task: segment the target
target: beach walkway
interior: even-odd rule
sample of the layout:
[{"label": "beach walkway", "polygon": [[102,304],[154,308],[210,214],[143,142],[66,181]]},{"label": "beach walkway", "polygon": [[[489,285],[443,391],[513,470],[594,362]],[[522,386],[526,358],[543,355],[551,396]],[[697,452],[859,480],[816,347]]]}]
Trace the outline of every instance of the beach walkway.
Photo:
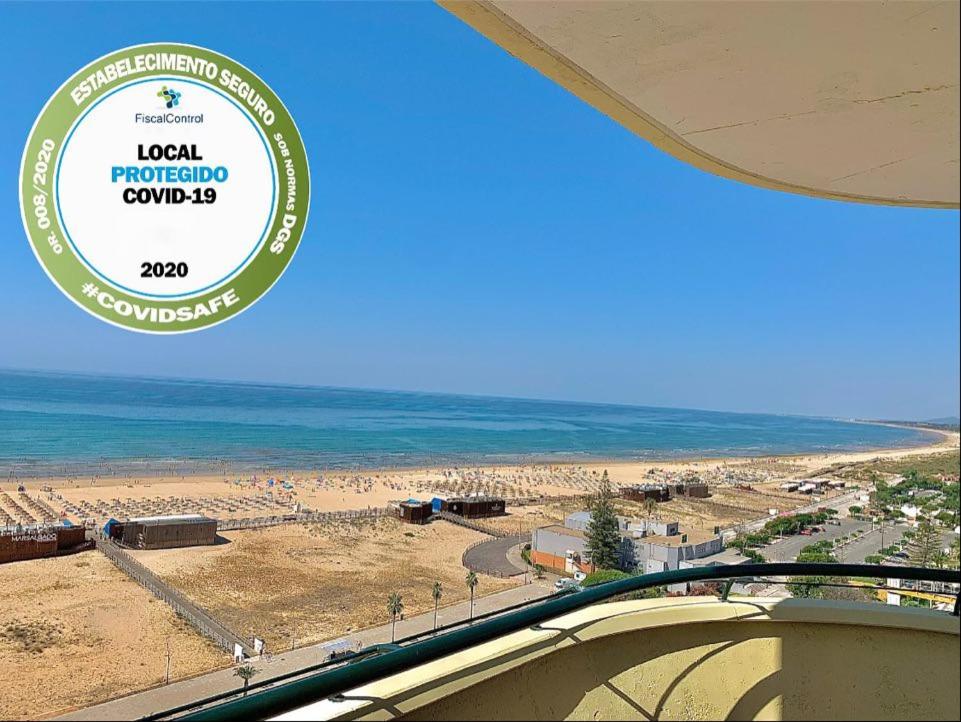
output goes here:
[{"label": "beach walkway", "polygon": [[[240,681],[233,673],[233,666],[192,678],[157,687],[56,717],[60,720],[124,720],[135,719],[169,709],[220,693],[240,690]],[[260,682],[285,673],[323,662],[328,657],[327,642],[283,652],[275,651],[269,662],[259,657],[250,662],[260,672],[251,681]],[[549,596],[553,590],[549,578],[476,599],[474,603],[474,615],[498,611],[511,606]],[[345,641],[354,647],[389,642],[391,638],[391,626],[387,624],[358,632],[335,641]],[[432,630],[434,622],[433,611],[396,622],[397,639]],[[468,620],[469,614],[469,601],[438,610],[437,621],[439,626]]]}]

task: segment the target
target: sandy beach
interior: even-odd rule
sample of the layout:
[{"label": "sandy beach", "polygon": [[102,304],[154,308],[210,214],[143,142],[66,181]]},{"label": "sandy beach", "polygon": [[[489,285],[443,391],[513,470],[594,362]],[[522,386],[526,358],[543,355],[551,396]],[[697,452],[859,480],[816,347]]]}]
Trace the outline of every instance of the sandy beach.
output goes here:
[{"label": "sandy beach", "polygon": [[16,562],[0,566],[0,719],[36,719],[164,682],[168,649],[171,679],[178,679],[230,664],[229,656],[206,640],[162,602],[127,577],[99,552],[93,551],[67,557]]},{"label": "sandy beach", "polygon": [[[392,591],[402,595],[407,617],[433,609],[431,590],[434,581],[443,584],[443,606],[468,599],[461,553],[471,544],[489,539],[484,534],[450,524],[410,525],[393,518],[352,522],[288,525],[253,531],[223,532],[224,544],[168,550],[132,551],[132,556],[243,635],[262,637],[273,650],[339,637],[354,631],[387,622],[386,597]],[[483,576],[476,595],[485,595],[518,585],[520,581]]]},{"label": "sandy beach", "polygon": [[959,433],[931,430],[931,444],[907,448],[785,456],[654,460],[644,461],[595,461],[580,463],[404,469],[317,473],[306,471],[277,475],[230,477],[222,475],[118,477],[105,476],[80,478],[56,477],[0,483],[0,490],[12,493],[21,482],[29,494],[49,505],[53,511],[75,521],[92,519],[99,523],[107,518],[167,513],[204,513],[217,518],[249,518],[306,509],[317,511],[337,511],[376,508],[409,498],[427,498],[439,494],[455,495],[481,492],[513,499],[544,496],[578,496],[595,492],[605,470],[616,487],[693,472],[709,483],[733,482],[762,484],[790,478],[803,478],[836,466],[882,459],[899,459],[958,449]]}]

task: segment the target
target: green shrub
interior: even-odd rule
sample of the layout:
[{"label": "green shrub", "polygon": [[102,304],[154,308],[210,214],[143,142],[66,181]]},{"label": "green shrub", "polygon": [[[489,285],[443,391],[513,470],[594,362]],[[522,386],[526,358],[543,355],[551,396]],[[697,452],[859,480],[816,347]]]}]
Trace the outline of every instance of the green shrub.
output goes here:
[{"label": "green shrub", "polygon": [[580,585],[584,587],[588,587],[629,578],[633,575],[617,570],[599,570],[588,575]]}]

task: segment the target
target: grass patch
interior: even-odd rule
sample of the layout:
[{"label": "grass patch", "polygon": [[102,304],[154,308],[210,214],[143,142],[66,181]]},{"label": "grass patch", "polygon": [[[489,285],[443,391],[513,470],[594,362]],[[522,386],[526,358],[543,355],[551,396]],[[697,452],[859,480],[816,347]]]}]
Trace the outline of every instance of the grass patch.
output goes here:
[{"label": "grass patch", "polygon": [[46,649],[58,645],[63,635],[63,624],[43,620],[25,621],[18,619],[13,619],[5,624],[0,631],[0,640],[17,648],[19,651],[38,654]]},{"label": "grass patch", "polygon": [[961,454],[958,449],[940,453],[896,459],[881,459],[854,464],[845,467],[839,475],[847,478],[865,480],[869,479],[872,472],[903,475],[911,471],[916,471],[923,476],[958,475],[961,468]]}]

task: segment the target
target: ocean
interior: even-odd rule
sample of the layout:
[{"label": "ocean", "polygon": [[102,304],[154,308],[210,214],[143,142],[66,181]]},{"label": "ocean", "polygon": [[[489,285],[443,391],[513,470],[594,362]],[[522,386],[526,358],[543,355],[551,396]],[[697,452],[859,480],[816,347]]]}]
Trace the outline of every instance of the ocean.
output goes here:
[{"label": "ocean", "polygon": [[383,468],[468,464],[725,457],[846,451],[925,444],[931,437],[923,431],[821,418],[440,394],[206,381],[105,377],[65,374],[0,371],[0,471],[5,479],[14,476],[218,472]]}]

